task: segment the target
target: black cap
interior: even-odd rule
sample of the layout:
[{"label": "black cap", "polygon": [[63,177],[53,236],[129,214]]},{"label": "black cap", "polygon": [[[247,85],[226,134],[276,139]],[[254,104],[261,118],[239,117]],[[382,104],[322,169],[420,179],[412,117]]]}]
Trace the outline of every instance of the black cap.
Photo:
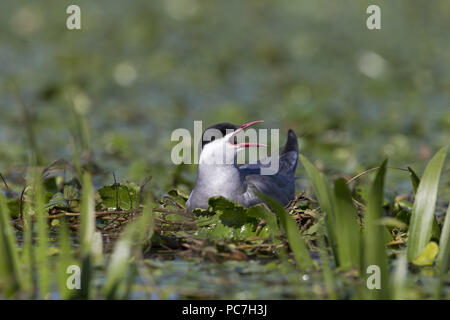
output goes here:
[{"label": "black cap", "polygon": [[211,129],[215,129],[221,132],[223,138],[227,133],[230,133],[230,131],[233,131],[239,128],[239,126],[237,126],[231,123],[223,122],[225,123],[220,123],[209,127],[203,132],[202,137],[202,142],[201,140],[202,145],[202,149],[203,149],[205,145],[212,141],[214,141],[217,137],[213,135],[214,136],[209,137],[204,135],[206,132]]}]

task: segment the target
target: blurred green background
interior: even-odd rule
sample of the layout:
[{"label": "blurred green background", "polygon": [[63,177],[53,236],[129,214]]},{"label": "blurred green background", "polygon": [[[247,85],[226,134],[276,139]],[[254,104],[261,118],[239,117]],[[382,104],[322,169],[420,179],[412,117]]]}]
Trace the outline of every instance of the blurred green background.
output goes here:
[{"label": "blurred green background", "polygon": [[[152,175],[154,189],[164,192],[173,181],[175,167],[170,160],[170,133],[181,126],[193,130],[193,120],[204,120],[204,127],[214,123],[228,121],[238,123],[258,119],[266,120],[262,127],[279,128],[283,142],[288,128],[294,129],[299,137],[300,150],[328,173],[352,175],[377,165],[387,156],[392,166],[413,166],[420,174],[431,155],[450,140],[450,1],[364,1],[348,0],[332,1],[262,0],[242,1],[171,0],[161,1],[40,1],[2,0],[0,14],[0,170],[14,179],[14,172],[28,164],[30,152],[29,126],[33,127],[36,143],[46,163],[59,157],[72,160],[71,135],[79,146],[83,144],[79,116],[84,114],[89,130],[89,143],[83,147],[91,150],[95,162],[104,170],[114,170],[119,179],[139,181],[146,175]],[[82,31],[71,31],[66,28],[66,7],[76,3],[81,7]],[[381,6],[382,30],[371,31],[366,28],[366,9],[370,3]],[[186,174],[187,181],[194,182],[196,166],[190,166]],[[408,178],[403,174],[400,179],[410,188]],[[298,168],[297,176],[303,174],[302,168]]]}]

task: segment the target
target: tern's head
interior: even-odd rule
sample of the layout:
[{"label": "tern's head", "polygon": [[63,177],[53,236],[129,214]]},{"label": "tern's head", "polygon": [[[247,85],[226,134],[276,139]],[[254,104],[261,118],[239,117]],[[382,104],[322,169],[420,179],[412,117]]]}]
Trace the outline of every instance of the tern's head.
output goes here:
[{"label": "tern's head", "polygon": [[255,124],[263,122],[262,120],[256,120],[237,126],[230,123],[220,123],[207,128],[202,135],[202,149],[199,162],[201,164],[234,164],[235,158],[238,152],[250,147],[266,147],[266,145],[255,143],[250,143],[246,142],[242,143],[237,143],[237,134],[249,127]]}]

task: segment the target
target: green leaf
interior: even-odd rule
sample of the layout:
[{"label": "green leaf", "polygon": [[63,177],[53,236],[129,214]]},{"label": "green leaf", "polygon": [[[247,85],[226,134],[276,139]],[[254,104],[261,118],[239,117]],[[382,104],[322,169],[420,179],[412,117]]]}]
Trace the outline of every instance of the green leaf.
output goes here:
[{"label": "green leaf", "polygon": [[414,191],[415,194],[417,191],[418,185],[420,184],[420,180],[416,173],[415,172],[412,168],[408,166],[407,168],[411,175],[412,176],[410,176]]},{"label": "green leaf", "polygon": [[248,216],[244,207],[239,204],[224,198],[220,196],[216,196],[209,199],[208,203],[211,208],[216,212],[221,212],[220,219],[222,223],[226,226],[237,228],[247,223],[252,223],[256,224],[257,220],[253,218]]},{"label": "green leaf", "polygon": [[300,268],[305,269],[312,269],[314,264],[310,256],[305,243],[300,234],[300,232],[295,222],[292,218],[284,209],[280,204],[268,196],[260,193],[256,194],[268,204],[274,212],[278,217],[280,221],[281,225],[285,232],[287,236],[290,248],[294,255],[297,264]]},{"label": "green leaf", "polygon": [[33,228],[32,217],[30,207],[30,203],[25,202],[22,215],[23,221],[23,242],[21,255],[20,260],[22,268],[21,269],[23,276],[24,291],[26,292],[29,298],[33,298],[33,293],[34,281],[33,279],[35,275],[33,271],[34,267],[34,259],[33,232]]},{"label": "green leaf", "polygon": [[65,186],[64,187],[64,192],[63,190],[64,196],[64,197],[68,203],[69,207],[73,210],[79,210],[79,197],[80,197],[78,189],[72,186],[68,185],[67,185]]},{"label": "green leaf", "polygon": [[439,246],[433,241],[429,242],[416,259],[412,260],[414,264],[420,266],[429,266],[433,265],[433,263],[437,255],[439,250]]},{"label": "green leaf", "polygon": [[71,295],[71,290],[68,289],[67,284],[67,269],[70,265],[74,264],[74,260],[72,256],[72,247],[70,241],[70,236],[67,223],[65,219],[63,219],[59,226],[58,243],[60,249],[60,253],[58,259],[58,286],[60,295],[62,299],[68,299]]},{"label": "green leaf", "polygon": [[262,205],[257,205],[251,207],[247,209],[247,214],[248,216],[263,220],[265,221],[267,226],[268,226],[272,236],[276,236],[280,234],[280,232],[277,221],[277,217],[273,213],[268,210]]},{"label": "green leaf", "polygon": [[440,299],[443,294],[443,290],[445,279],[445,274],[449,271],[450,265],[450,203],[449,203],[446,214],[440,238],[439,246],[439,250],[436,263],[438,270],[438,280],[436,288],[436,294],[435,298]]},{"label": "green leaf", "polygon": [[334,300],[337,299],[335,284],[335,279],[333,271],[331,266],[331,262],[328,250],[325,239],[326,230],[325,221],[322,216],[316,223],[313,227],[317,227],[317,242],[319,250],[319,254],[321,265],[322,276],[328,293],[329,298]]},{"label": "green leaf", "polygon": [[214,227],[211,229],[206,230],[206,236],[208,239],[215,240],[231,240],[235,238],[236,236],[234,228],[227,226],[220,222],[217,222]]},{"label": "green leaf", "polygon": [[128,279],[133,279],[130,276],[134,266],[132,262],[133,254],[133,249],[137,254],[141,249],[143,244],[150,239],[154,229],[153,218],[150,204],[147,204],[144,208],[142,216],[136,220],[127,225],[122,235],[115,245],[114,250],[111,256],[106,272],[106,280],[102,290],[104,295],[108,299],[127,298],[132,282]]},{"label": "green leaf", "polygon": [[58,190],[58,188],[57,177],[52,177],[45,179],[43,182],[44,190],[47,192],[52,193],[52,194],[57,192]]},{"label": "green leaf", "polygon": [[440,238],[439,244],[440,248],[437,259],[437,265],[439,269],[442,274],[446,273],[449,269],[450,265],[450,203],[449,205],[446,214]]},{"label": "green leaf", "polygon": [[380,220],[380,224],[389,227],[396,228],[405,230],[407,229],[407,225],[403,222],[400,220],[393,217],[382,217]]},{"label": "green leaf", "polygon": [[91,176],[86,172],[83,176],[82,194],[80,218],[80,231],[81,253],[81,267],[82,271],[81,276],[81,289],[78,294],[80,298],[89,299],[92,295],[92,279],[94,270],[93,261],[93,249],[95,226],[95,206],[94,195]]},{"label": "green leaf", "polygon": [[360,270],[361,254],[361,239],[360,228],[357,221],[357,212],[353,204],[351,193],[344,179],[340,178],[335,181],[335,200],[336,232],[337,250],[339,258],[340,267],[344,269],[357,268],[355,269]]},{"label": "green leaf", "polygon": [[47,211],[55,207],[58,207],[67,208],[69,205],[64,196],[62,193],[58,192],[59,193],[55,193],[45,206],[45,208]]},{"label": "green leaf", "polygon": [[184,203],[186,202],[189,197],[190,196],[177,189],[173,189],[168,192],[169,195],[176,199],[182,199]]},{"label": "green leaf", "polygon": [[48,233],[48,210],[45,209],[45,197],[43,184],[40,173],[37,169],[34,173],[35,196],[34,197],[38,231],[37,234],[38,243],[36,251],[36,258],[37,272],[39,295],[39,299],[49,299],[51,287],[50,281],[50,267],[48,259],[48,250],[49,246]]},{"label": "green leaf", "polygon": [[256,236],[255,229],[255,225],[251,223],[247,223],[235,228],[227,226],[218,221],[212,229],[208,229],[201,232],[207,239],[216,241],[221,240],[244,240]]},{"label": "green leaf", "polygon": [[406,287],[408,272],[408,264],[406,254],[403,250],[398,256],[396,260],[396,265],[395,270],[391,277],[392,289],[392,300],[402,300],[406,299]]},{"label": "green leaf", "polygon": [[448,147],[444,147],[438,151],[434,157],[429,162],[418,187],[411,217],[410,226],[408,235],[407,252],[408,261],[413,262],[431,239],[435,208],[438,188],[441,170],[446,156]]},{"label": "green leaf", "polygon": [[367,267],[374,265],[379,266],[381,273],[381,290],[369,290],[369,295],[371,298],[384,299],[388,298],[389,293],[388,282],[389,271],[388,268],[388,259],[385,244],[385,236],[386,228],[380,223],[383,213],[383,195],[384,183],[386,171],[387,161],[384,161],[378,170],[376,176],[369,193],[365,215],[364,224],[365,265]]},{"label": "green leaf", "polygon": [[312,182],[315,193],[321,207],[322,211],[326,213],[332,220],[334,223],[334,212],[332,202],[332,192],[329,184],[324,175],[316,169],[314,165],[305,157],[301,154],[300,157],[301,161],[308,175]]},{"label": "green leaf", "polygon": [[109,209],[120,210],[131,210],[137,208],[139,205],[139,188],[136,184],[132,183],[118,184],[119,183],[103,187],[98,190],[104,206]]},{"label": "green leaf", "polygon": [[336,248],[336,235],[334,229],[336,219],[333,206],[333,192],[329,183],[324,175],[316,169],[316,167],[304,156],[300,154],[300,159],[308,175],[312,182],[315,194],[318,200],[321,210],[325,213],[327,234],[333,253],[336,263],[338,255]]},{"label": "green leaf", "polygon": [[18,218],[19,214],[19,204],[20,200],[18,199],[8,199],[7,201],[7,205],[9,210],[10,216],[13,218]]},{"label": "green leaf", "polygon": [[19,267],[18,253],[13,230],[10,224],[10,217],[4,196],[0,193],[0,286],[7,297],[10,297],[17,293],[21,287],[21,273]]}]

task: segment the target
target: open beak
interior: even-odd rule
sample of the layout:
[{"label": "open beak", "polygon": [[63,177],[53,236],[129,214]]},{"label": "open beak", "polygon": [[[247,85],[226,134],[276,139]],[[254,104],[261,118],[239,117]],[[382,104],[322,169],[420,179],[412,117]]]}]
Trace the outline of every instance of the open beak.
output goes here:
[{"label": "open beak", "polygon": [[236,143],[235,138],[238,134],[253,125],[264,122],[263,120],[257,120],[249,122],[248,122],[241,125],[230,137],[228,141],[228,143],[232,144],[233,146],[246,148],[251,147],[266,147],[268,146],[264,144],[252,143]]}]

